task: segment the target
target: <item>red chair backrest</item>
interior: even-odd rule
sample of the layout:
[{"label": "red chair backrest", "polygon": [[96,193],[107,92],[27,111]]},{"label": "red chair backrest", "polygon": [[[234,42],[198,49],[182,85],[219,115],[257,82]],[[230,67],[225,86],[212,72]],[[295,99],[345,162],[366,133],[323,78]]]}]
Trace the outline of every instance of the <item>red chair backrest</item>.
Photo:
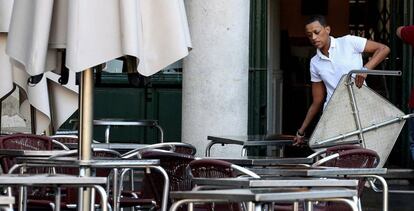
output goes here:
[{"label": "red chair backrest", "polygon": [[[338,153],[338,157],[328,161],[322,165],[324,166],[345,168],[373,168],[377,167],[380,159],[378,155],[374,150],[366,149],[356,145],[345,145],[341,146],[337,146],[330,148],[329,153],[327,149],[327,156]],[[318,204],[315,210],[326,211],[347,211],[351,209],[342,203],[330,202]],[[358,186],[357,185],[358,196],[361,197],[365,184],[365,179],[359,179]]]},{"label": "red chair backrest", "polygon": [[[160,159],[160,165],[167,173],[169,177],[170,183],[169,191],[190,190],[192,189],[191,179],[188,174],[187,167],[190,162],[194,160],[194,156],[190,155],[167,151],[154,149],[152,150],[146,150],[141,153],[141,157],[144,159]],[[145,174],[143,179],[142,186],[142,192],[143,198],[152,198],[156,200],[157,204],[161,204],[162,193],[164,182],[164,177],[158,172],[152,170],[150,174]]]},{"label": "red chair backrest", "polygon": [[52,139],[46,136],[29,134],[11,134],[13,135],[0,136],[0,148],[3,149],[10,149],[31,150],[52,150],[53,142],[52,144]]},{"label": "red chair backrest", "polygon": [[[15,134],[0,136],[0,149],[17,150],[34,150],[32,151],[41,150],[52,150],[53,146],[52,139],[46,136],[41,135],[25,134],[19,133]],[[27,206],[32,207],[35,203],[43,208],[48,208],[49,206],[46,199],[48,194],[51,190],[48,188],[40,187],[35,188],[30,188],[27,190],[28,194],[29,205]],[[0,160],[2,169],[4,173],[8,173],[9,169],[16,163],[15,156],[8,156],[0,155]],[[47,173],[50,168],[27,168],[27,173],[35,174],[38,173]],[[18,191],[14,189],[13,194],[18,193]]]},{"label": "red chair backrest", "polygon": [[191,171],[192,176],[194,177],[215,178],[229,178],[236,177],[235,171],[231,168],[231,163],[225,161],[212,159],[201,159],[199,160],[195,160],[189,163],[189,167]]},{"label": "red chair backrest", "polygon": [[362,147],[358,145],[340,145],[336,146],[330,147],[326,149],[326,155],[328,156],[332,154],[347,150],[357,149],[361,149]]},{"label": "red chair backrest", "polygon": [[[380,159],[378,155],[375,151],[368,149],[358,147],[353,149],[347,150],[338,150],[339,157],[331,160],[325,163],[324,166],[336,167],[345,168],[373,168],[377,167]],[[318,208],[325,211],[336,210],[350,210],[349,208],[341,203],[328,203],[324,206]],[[359,179],[357,190],[358,192],[358,196],[361,197],[365,184],[366,179],[361,178],[363,179]]]},{"label": "red chair backrest", "polygon": [[337,152],[339,154],[339,158],[333,159],[325,163],[325,166],[337,167],[346,168],[375,168],[378,164],[380,159],[378,155],[375,151],[368,149],[361,148],[357,149],[354,149],[341,151]]},{"label": "red chair backrest", "polygon": [[[0,149],[19,150],[52,150],[53,145],[52,141],[49,137],[40,135],[26,134],[11,134],[13,135],[0,136]],[[0,155],[1,161],[1,166],[4,173],[7,173],[12,166],[16,163],[14,156],[4,156]]]},{"label": "red chair backrest", "polygon": [[[233,178],[239,176],[236,172],[232,167],[232,163],[220,160],[210,159],[201,159],[199,160],[195,160],[189,163],[189,168],[193,177],[206,178]],[[201,210],[208,210],[225,211],[229,210],[236,211],[242,210],[240,204],[241,203],[225,203],[223,204],[215,204],[214,207],[210,204],[201,205],[197,205],[196,209],[197,208]]]}]

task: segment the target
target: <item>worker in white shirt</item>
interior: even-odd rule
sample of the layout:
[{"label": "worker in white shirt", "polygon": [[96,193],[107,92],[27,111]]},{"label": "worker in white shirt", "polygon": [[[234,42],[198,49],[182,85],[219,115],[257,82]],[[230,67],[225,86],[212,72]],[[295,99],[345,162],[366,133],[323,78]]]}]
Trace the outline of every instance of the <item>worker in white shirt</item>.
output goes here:
[{"label": "worker in white shirt", "polygon": [[[306,35],[317,51],[316,55],[311,59],[310,66],[310,71],[312,86],[312,97],[313,101],[300,128],[297,131],[294,140],[294,145],[299,145],[304,143],[305,132],[307,127],[322,108],[329,100],[342,76],[352,70],[359,69],[364,70],[373,69],[384,60],[390,51],[389,47],[383,44],[369,40],[365,38],[349,35],[336,38],[330,36],[331,29],[322,15],[311,16],[305,24]],[[358,74],[355,78],[355,85],[360,88],[364,83],[367,74]],[[370,59],[367,63],[363,64],[362,53],[373,53]]]}]

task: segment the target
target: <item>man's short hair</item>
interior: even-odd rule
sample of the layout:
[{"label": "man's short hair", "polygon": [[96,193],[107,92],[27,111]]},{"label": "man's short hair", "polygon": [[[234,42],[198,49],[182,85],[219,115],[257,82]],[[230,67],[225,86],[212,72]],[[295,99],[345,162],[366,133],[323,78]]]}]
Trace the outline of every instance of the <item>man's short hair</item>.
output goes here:
[{"label": "man's short hair", "polygon": [[306,20],[305,25],[307,25],[316,21],[318,21],[321,25],[325,27],[328,26],[327,22],[325,17],[321,15],[313,15],[311,16]]}]

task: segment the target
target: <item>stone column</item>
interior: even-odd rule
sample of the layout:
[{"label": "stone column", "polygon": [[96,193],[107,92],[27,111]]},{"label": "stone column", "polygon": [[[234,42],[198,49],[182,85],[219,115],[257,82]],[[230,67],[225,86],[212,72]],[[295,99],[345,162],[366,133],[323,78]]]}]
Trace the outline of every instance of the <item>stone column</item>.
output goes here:
[{"label": "stone column", "polygon": [[268,34],[268,50],[267,48],[268,56],[268,63],[267,86],[267,134],[279,134],[282,132],[282,128],[283,108],[282,109],[283,101],[283,70],[280,69],[280,2],[272,0],[267,0],[268,8],[268,26],[267,30]]},{"label": "stone column", "polygon": [[[186,6],[193,48],[188,57],[184,58],[183,67],[182,132],[182,141],[195,145],[197,149],[197,155],[203,155],[208,142],[207,135],[247,135],[248,103],[248,71],[249,31],[249,0],[187,0]],[[233,145],[224,147],[216,145],[212,148],[211,156],[240,155],[241,147]]]}]

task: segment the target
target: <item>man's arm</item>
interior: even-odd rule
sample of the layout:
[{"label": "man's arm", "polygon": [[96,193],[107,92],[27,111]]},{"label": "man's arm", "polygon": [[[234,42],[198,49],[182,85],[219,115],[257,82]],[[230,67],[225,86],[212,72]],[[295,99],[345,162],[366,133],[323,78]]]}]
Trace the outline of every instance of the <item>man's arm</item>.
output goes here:
[{"label": "man's arm", "polygon": [[371,58],[364,66],[369,69],[373,69],[379,64],[386,58],[390,51],[389,47],[381,43],[375,42],[376,41],[367,40],[366,46],[365,47],[364,52],[371,53],[373,54]]},{"label": "man's arm", "polygon": [[[309,108],[305,118],[301,126],[298,131],[299,133],[304,134],[306,129],[310,123],[319,111],[320,111],[325,99],[326,91],[326,90],[325,86],[323,82],[312,82],[312,98],[313,100],[311,105]],[[302,144],[304,140],[304,137],[298,136],[297,135],[294,139],[294,145]]]},{"label": "man's arm", "polygon": [[398,36],[401,40],[401,30],[405,27],[403,26],[399,26],[396,31],[397,38]]},{"label": "man's arm", "polygon": [[[372,53],[372,57],[370,59],[364,66],[368,69],[373,69],[379,64],[386,58],[390,51],[389,47],[381,43],[375,42],[376,41],[367,40],[364,50],[364,52],[368,53]],[[360,88],[362,86],[365,79],[367,75],[365,74],[358,74],[355,80],[355,82],[356,86]]]},{"label": "man's arm", "polygon": [[406,43],[411,45],[414,46],[414,25],[410,25],[406,26],[402,26],[398,27],[396,31],[396,35],[403,41]]}]

